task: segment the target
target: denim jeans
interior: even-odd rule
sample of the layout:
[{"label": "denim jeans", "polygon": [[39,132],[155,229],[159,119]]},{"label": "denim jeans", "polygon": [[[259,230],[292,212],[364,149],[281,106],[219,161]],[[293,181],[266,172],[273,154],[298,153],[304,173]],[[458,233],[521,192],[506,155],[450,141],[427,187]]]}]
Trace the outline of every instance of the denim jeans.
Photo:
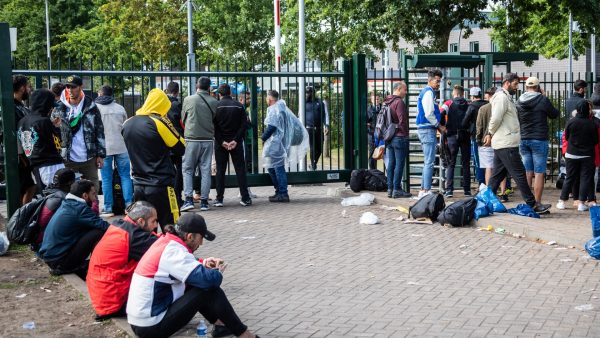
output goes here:
[{"label": "denim jeans", "polygon": [[287,175],[284,166],[280,166],[273,168],[268,168],[268,171],[273,183],[275,190],[276,195],[288,195],[287,185]]},{"label": "denim jeans", "polygon": [[477,142],[476,141],[472,139],[471,142],[471,152],[474,168],[474,172],[477,180],[479,184],[485,183],[485,169],[481,168],[480,166],[480,162]]},{"label": "denim jeans", "polygon": [[200,167],[201,185],[201,199],[208,199],[211,186],[211,171],[213,151],[213,141],[198,141],[186,140],[186,147],[182,165],[183,177],[183,192],[186,199],[192,199],[194,186],[194,176],[196,168]]},{"label": "denim jeans", "polygon": [[417,131],[419,139],[422,145],[424,157],[424,164],[422,174],[422,179],[421,188],[424,190],[429,190],[431,189],[436,149],[437,138],[436,137],[436,129],[428,128],[424,128],[422,129],[418,129]]},{"label": "denim jeans", "polygon": [[401,190],[404,167],[409,149],[409,143],[408,138],[404,137],[396,136],[386,145],[386,152],[388,153],[387,174],[388,191],[395,193]]},{"label": "denim jeans", "polygon": [[533,172],[537,174],[546,173],[547,160],[548,154],[548,140],[535,140],[532,139],[528,140],[521,140],[519,151],[520,151],[521,158],[525,168],[526,172]]},{"label": "denim jeans", "polygon": [[133,186],[130,171],[130,160],[127,153],[121,153],[123,154],[110,155],[105,158],[104,165],[101,170],[102,184],[102,188],[104,199],[104,212],[112,212],[113,200],[113,159],[114,161],[121,180],[121,184],[125,206],[129,206],[133,201]]}]

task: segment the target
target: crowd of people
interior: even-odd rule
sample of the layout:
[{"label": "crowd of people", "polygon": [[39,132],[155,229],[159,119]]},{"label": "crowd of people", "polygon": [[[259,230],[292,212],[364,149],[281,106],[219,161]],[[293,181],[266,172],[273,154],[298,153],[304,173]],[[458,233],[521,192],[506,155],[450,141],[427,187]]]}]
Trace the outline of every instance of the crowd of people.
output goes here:
[{"label": "crowd of people", "polygon": [[[511,180],[516,183],[524,201],[538,213],[547,213],[552,205],[542,201],[549,150],[549,120],[558,118],[560,113],[541,87],[539,79],[533,76],[526,79],[524,92],[514,101],[513,97],[521,84],[521,78],[512,72],[503,76],[501,88],[492,87],[483,92],[479,87],[465,88],[459,85],[454,86],[451,99],[438,103],[437,93],[442,79],[441,70],[430,70],[428,74],[428,85],[420,91],[417,102],[416,128],[424,159],[419,198],[431,192],[436,154],[440,153],[442,165],[445,169],[444,186],[444,195],[449,198],[454,196],[456,162],[460,151],[462,169],[461,184],[464,196],[471,196],[471,168],[478,183],[487,185],[504,201],[508,201],[508,193]],[[595,168],[600,167],[600,149],[598,143],[600,115],[600,85],[596,89],[591,102],[584,99],[587,82],[578,79],[574,84],[574,94],[565,102],[568,116],[563,135],[563,153],[566,164],[566,179],[556,208],[564,209],[566,200],[572,195],[578,210],[583,211],[595,203]],[[382,143],[373,134],[377,117],[383,106],[388,106],[392,114],[389,123],[397,128],[394,137],[385,143],[388,186],[388,198],[412,197],[410,191],[402,188],[402,179],[409,152],[409,115],[405,103],[406,85],[402,80],[392,84],[393,92],[379,104],[379,97],[372,93],[366,119],[369,136],[369,155]],[[369,164],[372,169],[376,168],[376,160],[370,156]],[[467,89],[470,100],[465,99]]]}]

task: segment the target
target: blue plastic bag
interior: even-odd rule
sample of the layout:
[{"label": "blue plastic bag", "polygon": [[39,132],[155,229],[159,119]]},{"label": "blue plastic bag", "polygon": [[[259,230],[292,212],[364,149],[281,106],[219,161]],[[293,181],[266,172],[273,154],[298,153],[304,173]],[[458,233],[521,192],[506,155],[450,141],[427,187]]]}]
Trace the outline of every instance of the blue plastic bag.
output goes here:
[{"label": "blue plastic bag", "polygon": [[493,207],[490,203],[486,203],[478,199],[476,199],[477,201],[477,205],[474,214],[474,218],[477,220],[482,217],[487,217],[493,214]]},{"label": "blue plastic bag", "polygon": [[594,239],[595,238],[600,236],[600,206],[593,206],[591,207],[590,208],[590,216],[592,224],[592,229]]},{"label": "blue plastic bag", "polygon": [[477,199],[487,204],[491,204],[492,208],[490,211],[498,213],[503,213],[508,212],[506,208],[500,201],[497,197],[488,187],[483,184],[481,184],[479,193],[476,196]]},{"label": "blue plastic bag", "polygon": [[539,219],[540,217],[538,213],[536,213],[532,207],[526,204],[519,204],[514,208],[508,209],[508,213],[517,215],[522,216],[530,217]]},{"label": "blue plastic bag", "polygon": [[591,257],[598,259],[600,259],[600,237],[595,237],[587,242],[585,245],[585,249]]}]

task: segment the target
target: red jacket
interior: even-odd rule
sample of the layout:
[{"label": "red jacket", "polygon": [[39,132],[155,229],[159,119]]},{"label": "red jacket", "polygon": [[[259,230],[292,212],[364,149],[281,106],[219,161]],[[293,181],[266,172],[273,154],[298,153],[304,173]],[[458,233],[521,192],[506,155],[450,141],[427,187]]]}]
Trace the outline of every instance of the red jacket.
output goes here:
[{"label": "red jacket", "polygon": [[92,303],[97,315],[104,316],[118,312],[126,303],[133,272],[142,256],[158,238],[155,234],[146,232],[136,225],[124,220],[118,220],[110,226],[96,246],[91,256],[86,282]]}]

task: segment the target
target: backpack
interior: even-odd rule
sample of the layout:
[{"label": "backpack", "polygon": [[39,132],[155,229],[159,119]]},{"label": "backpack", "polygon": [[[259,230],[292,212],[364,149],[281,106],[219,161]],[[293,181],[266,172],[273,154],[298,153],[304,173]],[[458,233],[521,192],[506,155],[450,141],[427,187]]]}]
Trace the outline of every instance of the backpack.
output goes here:
[{"label": "backpack", "polygon": [[[304,131],[305,129],[301,122],[295,115],[291,114],[288,114],[291,116],[290,119],[292,121],[291,126],[286,126],[286,132],[291,132],[292,135],[291,140],[291,146],[295,146],[299,145],[303,142],[304,138]],[[285,119],[287,125],[287,113]]]},{"label": "backpack", "polygon": [[113,171],[113,187],[112,185],[113,193],[113,199],[112,212],[116,215],[125,215],[125,203],[121,183],[121,179],[117,169],[115,168]]},{"label": "backpack", "polygon": [[398,127],[398,123],[392,123],[391,114],[391,108],[387,104],[383,104],[381,108],[377,114],[374,135],[377,139],[386,141],[390,141],[394,136]]},{"label": "backpack", "polygon": [[373,191],[387,191],[387,179],[385,175],[382,171],[375,169],[371,169],[366,172],[364,182],[364,186],[366,190]]},{"label": "backpack", "polygon": [[366,173],[365,169],[352,170],[350,179],[349,184],[350,187],[353,192],[359,192],[364,189],[364,182]]},{"label": "backpack", "polygon": [[437,219],[442,225],[447,224],[458,227],[468,225],[474,217],[474,213],[477,205],[477,200],[471,197],[469,198],[465,198],[459,201],[453,203],[445,207],[441,212]]},{"label": "backpack", "polygon": [[7,229],[7,235],[10,241],[19,244],[28,244],[33,242],[39,230],[38,218],[48,197],[44,197],[30,202],[17,209],[8,222],[6,227]]},{"label": "backpack", "polygon": [[414,205],[409,208],[409,215],[415,219],[424,217],[431,219],[432,222],[436,221],[439,214],[445,207],[445,202],[442,194],[438,193],[430,193],[417,201]]}]

